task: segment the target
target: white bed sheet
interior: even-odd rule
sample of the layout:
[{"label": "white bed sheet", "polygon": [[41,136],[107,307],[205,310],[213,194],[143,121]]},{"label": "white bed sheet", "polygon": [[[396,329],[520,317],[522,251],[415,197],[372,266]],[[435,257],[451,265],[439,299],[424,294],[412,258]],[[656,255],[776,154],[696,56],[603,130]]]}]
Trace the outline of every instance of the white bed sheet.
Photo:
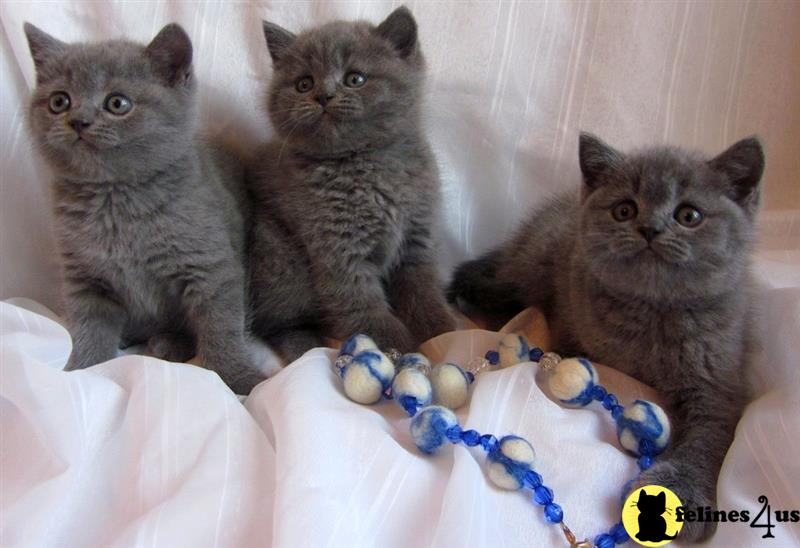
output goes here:
[{"label": "white bed sheet", "polygon": [[[481,451],[449,447],[436,457],[421,456],[409,438],[407,417],[390,401],[369,408],[348,401],[329,365],[334,350],[315,349],[261,385],[241,404],[214,373],[187,364],[172,364],[141,356],[125,356],[80,372],[61,372],[71,347],[67,331],[31,302],[0,303],[0,425],[2,432],[0,545],[26,547],[99,546],[456,547],[561,545],[560,531],[544,523],[541,511],[522,494],[498,491],[484,477]],[[533,367],[525,364],[479,377],[469,405],[459,411],[464,426],[484,432],[521,435],[533,442],[539,457],[537,468],[564,508],[568,525],[579,535],[595,535],[618,518],[620,487],[635,474],[635,462],[618,448],[611,420],[596,406],[581,410],[564,409],[550,401],[536,385]],[[800,378],[794,345],[800,336],[800,281],[785,272],[798,270],[800,255],[789,252],[758,261],[763,280],[765,349],[756,368],[757,399],[747,408],[719,478],[719,508],[759,512],[758,496],[767,495],[773,509],[800,509],[800,461],[796,458],[800,436]],[[424,346],[431,357],[463,362],[493,346],[499,334],[468,329],[441,336]],[[657,398],[656,393],[632,379],[601,365],[601,379],[625,401],[636,397]],[[714,536],[712,546],[757,546],[764,531],[741,524],[727,524]],[[775,546],[800,546],[799,525],[777,524]],[[545,336],[539,319],[532,334],[538,341]]]}]

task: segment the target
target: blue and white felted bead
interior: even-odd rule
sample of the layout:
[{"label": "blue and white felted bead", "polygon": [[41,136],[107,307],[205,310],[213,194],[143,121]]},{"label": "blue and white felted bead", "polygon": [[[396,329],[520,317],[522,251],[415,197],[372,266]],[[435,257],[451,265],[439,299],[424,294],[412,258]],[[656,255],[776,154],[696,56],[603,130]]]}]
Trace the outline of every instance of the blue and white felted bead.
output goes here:
[{"label": "blue and white felted bead", "polygon": [[395,367],[391,360],[384,354],[376,349],[371,349],[360,352],[354,356],[352,361],[345,368],[343,374],[343,382],[345,394],[353,401],[364,404],[371,404],[380,400],[385,390],[390,387],[395,375]]},{"label": "blue and white felted bead", "polygon": [[428,375],[431,370],[431,364],[427,357],[420,353],[406,353],[400,359],[398,365],[398,370],[408,367],[412,367],[420,370],[423,374]]},{"label": "blue and white felted bead", "polygon": [[517,490],[522,488],[525,475],[533,466],[535,459],[535,452],[531,444],[526,440],[517,436],[510,435],[502,438],[494,449],[487,455],[488,465],[488,475],[491,481],[500,488],[508,490]]},{"label": "blue and white felted bead", "polygon": [[646,456],[653,456],[659,454],[667,447],[671,430],[669,420],[664,410],[654,403],[643,400],[635,400],[617,418],[617,430],[620,443],[627,450],[637,455]]},{"label": "blue and white felted bead", "polygon": [[339,355],[347,355],[354,356],[366,350],[378,350],[378,347],[374,341],[366,335],[362,334],[356,334],[346,340],[341,347]]},{"label": "blue and white felted bead", "polygon": [[415,367],[410,366],[406,366],[397,373],[392,384],[392,396],[395,401],[405,409],[409,416],[414,416],[419,409],[430,404],[432,400],[432,386],[427,376],[421,371]]},{"label": "blue and white felted bead", "polygon": [[434,454],[448,439],[446,433],[452,427],[458,425],[458,419],[454,413],[449,409],[439,406],[430,406],[422,409],[411,421],[410,430],[414,442],[421,452],[428,454]]},{"label": "blue and white felted bead", "polygon": [[564,405],[577,407],[588,405],[592,400],[592,390],[599,381],[597,372],[592,363],[583,358],[570,358],[560,360],[552,371],[548,379],[548,384],[551,394]]},{"label": "blue and white felted bead", "polygon": [[451,409],[456,409],[462,406],[468,399],[470,380],[465,372],[459,366],[449,363],[443,363],[434,367],[431,373],[430,380],[433,391],[433,398],[436,404],[444,406]]},{"label": "blue and white felted bead", "polygon": [[526,339],[520,335],[511,333],[504,336],[500,341],[498,346],[499,364],[500,368],[506,368],[520,363],[529,361],[530,348]]}]

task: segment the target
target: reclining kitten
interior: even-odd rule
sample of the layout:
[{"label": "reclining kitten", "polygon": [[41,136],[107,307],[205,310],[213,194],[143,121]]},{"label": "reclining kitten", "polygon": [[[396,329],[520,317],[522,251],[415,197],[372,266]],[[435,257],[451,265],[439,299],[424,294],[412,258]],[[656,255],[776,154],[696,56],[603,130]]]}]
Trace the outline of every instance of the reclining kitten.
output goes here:
[{"label": "reclining kitten", "polygon": [[244,193],[242,170],[231,157],[195,139],[194,88],[191,41],[181,27],[169,24],[146,46],[120,40],[91,44],[65,44],[31,25],[24,25],[38,81],[31,100],[29,123],[35,141],[54,173],[55,217],[63,267],[66,313],[74,346],[66,369],[81,369],[116,357],[120,345],[149,341],[149,351],[166,360],[183,361],[195,354],[195,346],[207,367],[216,371],[233,390],[244,394],[265,377],[252,366],[245,344]]},{"label": "reclining kitten", "polygon": [[[490,314],[510,314],[527,305],[543,307],[551,323],[555,350],[565,356],[583,355],[612,366],[660,390],[666,397],[674,430],[671,446],[641,478],[639,485],[658,484],[673,490],[687,507],[715,505],[717,476],[748,395],[745,373],[754,344],[752,288],[749,267],[764,159],[761,144],[754,138],[742,140],[712,160],[674,148],[655,148],[625,155],[587,133],[580,137],[580,165],[584,180],[580,194],[560,196],[537,211],[505,245],[459,267],[449,289],[449,298],[471,304]],[[680,537],[691,542],[709,537],[716,527],[712,523],[686,523]]]},{"label": "reclining kitten", "polygon": [[406,7],[400,7],[378,26],[363,22],[334,22],[297,35],[266,21],[263,28],[275,69],[266,103],[278,137],[259,151],[251,183],[254,200],[254,225],[249,246],[254,329],[290,360],[318,343],[321,333],[342,339],[359,332],[368,333],[383,347],[411,351],[426,339],[452,329],[454,324],[438,280],[433,258],[432,223],[439,210],[439,183],[436,165],[420,124],[420,97],[425,65],[418,45],[416,21]]}]

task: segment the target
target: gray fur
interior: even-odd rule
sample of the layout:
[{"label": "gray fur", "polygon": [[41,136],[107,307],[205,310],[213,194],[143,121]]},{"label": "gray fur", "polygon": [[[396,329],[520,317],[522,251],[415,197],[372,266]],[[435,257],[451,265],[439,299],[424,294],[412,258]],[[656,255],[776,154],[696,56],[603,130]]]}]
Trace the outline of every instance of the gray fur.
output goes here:
[{"label": "gray fur", "polygon": [[[625,155],[585,133],[580,140],[580,160],[584,183],[580,193],[561,196],[534,213],[505,245],[458,267],[448,293],[451,299],[469,303],[488,313],[508,315],[525,304],[544,308],[551,322],[555,349],[565,355],[581,354],[614,367],[658,389],[667,399],[674,432],[670,449],[639,480],[639,485],[658,484],[674,490],[686,507],[715,505],[717,476],[749,392],[744,373],[754,347],[752,284],[749,269],[764,158],[760,143],[754,138],[741,141],[710,162],[698,155],[674,148],[656,148]],[[673,218],[677,207],[690,203],[704,213],[704,221],[695,228],[684,227]],[[686,523],[680,537],[691,542],[706,538],[714,532],[713,523]],[[638,217],[619,223],[610,214],[614,206],[627,198],[637,202]],[[648,228],[659,231],[649,244],[644,234]]]},{"label": "gray fur", "polygon": [[[425,340],[453,328],[454,323],[443,296],[433,262],[432,223],[440,208],[438,170],[420,125],[420,95],[424,77],[424,61],[417,42],[416,24],[410,12],[401,6],[377,27],[365,22],[335,22],[295,35],[269,22],[263,25],[275,69],[266,103],[278,137],[259,150],[252,185],[255,217],[251,246],[251,279],[255,330],[281,350],[288,335],[297,342],[283,352],[290,358],[312,345],[316,332],[342,339],[359,331],[370,334],[381,346],[410,351]],[[345,75],[354,70],[366,74],[367,82],[358,88],[344,86]],[[295,89],[296,80],[306,75],[314,78],[314,89],[303,94]]]},{"label": "gray fur", "polygon": [[[186,33],[177,25],[167,25],[148,46],[120,40],[94,44],[63,44],[28,23],[25,28],[37,73],[37,86],[32,95],[28,121],[36,143],[55,174],[54,188],[57,235],[62,256],[67,319],[74,345],[67,369],[81,369],[115,357],[119,346],[148,341],[150,351],[162,358],[184,360],[198,351],[207,367],[218,372],[225,382],[241,394],[247,392],[264,377],[253,368],[245,344],[245,277],[244,273],[245,199],[242,167],[222,149],[195,138],[194,83],[191,64],[192,46]],[[121,92],[133,101],[133,110],[119,117],[104,108],[107,95]],[[71,108],[55,115],[47,105],[50,95],[58,90],[70,94]],[[87,126],[79,132],[70,124]]]}]

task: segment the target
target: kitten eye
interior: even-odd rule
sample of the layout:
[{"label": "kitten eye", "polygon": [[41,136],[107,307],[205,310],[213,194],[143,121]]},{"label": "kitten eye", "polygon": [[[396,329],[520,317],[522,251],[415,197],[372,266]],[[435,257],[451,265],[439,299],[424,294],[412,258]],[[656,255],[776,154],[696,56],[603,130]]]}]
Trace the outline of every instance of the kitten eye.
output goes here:
[{"label": "kitten eye", "polygon": [[344,82],[347,87],[356,88],[363,86],[366,82],[367,78],[364,74],[356,71],[348,73],[345,77]]},{"label": "kitten eye", "polygon": [[301,93],[306,93],[310,91],[314,86],[314,82],[313,78],[309,76],[299,78],[296,82],[295,85],[296,90]]},{"label": "kitten eye", "polygon": [[674,218],[678,221],[678,223],[686,227],[691,228],[697,227],[703,221],[703,214],[697,209],[689,205],[684,205],[679,207],[675,212]]},{"label": "kitten eye", "polygon": [[632,200],[625,200],[614,206],[612,210],[612,216],[616,221],[621,222],[629,221],[635,218],[638,212],[636,205]]},{"label": "kitten eye", "polygon": [[62,113],[70,109],[71,103],[69,95],[65,92],[58,91],[50,95],[48,103],[48,107],[52,114],[57,114]]},{"label": "kitten eye", "polygon": [[115,93],[116,94],[111,94],[106,98],[105,105],[106,110],[115,115],[120,116],[127,114],[131,110],[133,105],[131,100],[124,95]]}]

